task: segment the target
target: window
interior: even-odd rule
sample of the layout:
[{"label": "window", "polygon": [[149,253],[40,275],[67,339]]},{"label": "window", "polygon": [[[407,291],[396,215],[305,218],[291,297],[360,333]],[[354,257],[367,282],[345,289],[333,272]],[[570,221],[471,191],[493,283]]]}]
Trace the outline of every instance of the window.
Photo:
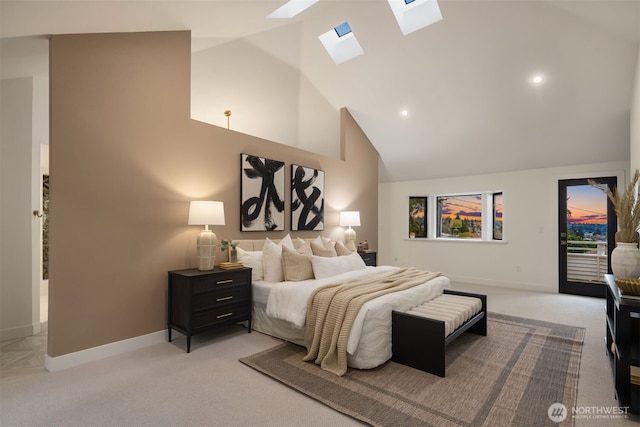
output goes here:
[{"label": "window", "polygon": [[427,208],[427,202],[428,198],[425,196],[417,197],[413,196],[409,198],[409,238],[427,238],[427,214],[426,216]]},{"label": "window", "polygon": [[343,36],[352,32],[351,28],[347,21],[335,27],[334,29],[339,37],[343,37]]},{"label": "window", "polygon": [[493,193],[493,201],[492,205],[493,209],[493,240],[502,240],[502,219],[503,215],[502,198],[502,192],[498,193]]},{"label": "window", "polygon": [[437,205],[438,233],[437,237],[444,238],[482,238],[482,194],[472,194],[470,195],[442,196],[438,196],[436,200]]},{"label": "window", "polygon": [[503,212],[502,203],[502,192],[484,192],[478,193],[435,196],[436,206],[435,212],[436,232],[435,238],[450,239],[495,240],[502,240],[503,236],[502,227]]}]

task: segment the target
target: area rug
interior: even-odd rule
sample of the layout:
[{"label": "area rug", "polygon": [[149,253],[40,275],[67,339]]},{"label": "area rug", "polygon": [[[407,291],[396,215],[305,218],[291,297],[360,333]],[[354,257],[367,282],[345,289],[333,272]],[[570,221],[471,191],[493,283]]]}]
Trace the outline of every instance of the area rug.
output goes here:
[{"label": "area rug", "polygon": [[370,425],[402,427],[409,426],[569,426],[574,424],[571,415],[561,412],[576,406],[577,384],[584,332],[582,328],[491,313],[488,316],[488,333],[486,337],[468,333],[462,335],[447,347],[446,377],[442,378],[390,361],[375,369],[367,370],[349,369],[345,376],[339,377],[323,370],[313,363],[301,361],[306,349],[289,343],[284,343],[273,348],[242,359],[241,362],[341,412]]}]

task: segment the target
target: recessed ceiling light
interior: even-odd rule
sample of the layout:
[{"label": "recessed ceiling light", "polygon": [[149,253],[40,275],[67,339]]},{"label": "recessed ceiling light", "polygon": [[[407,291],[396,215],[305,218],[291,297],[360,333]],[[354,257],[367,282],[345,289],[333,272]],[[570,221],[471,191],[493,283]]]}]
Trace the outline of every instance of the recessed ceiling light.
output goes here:
[{"label": "recessed ceiling light", "polygon": [[544,76],[540,74],[539,74],[532,76],[531,80],[530,80],[533,85],[539,85],[543,83],[544,81]]},{"label": "recessed ceiling light", "polygon": [[403,110],[399,113],[404,117],[408,116],[408,114],[409,114],[407,110]]}]

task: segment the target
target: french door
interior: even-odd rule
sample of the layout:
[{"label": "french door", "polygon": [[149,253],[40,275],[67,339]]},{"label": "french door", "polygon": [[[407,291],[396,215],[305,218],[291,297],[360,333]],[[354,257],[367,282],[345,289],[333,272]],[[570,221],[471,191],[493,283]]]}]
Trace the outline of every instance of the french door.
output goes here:
[{"label": "french door", "polygon": [[559,234],[558,238],[559,256],[559,292],[585,296],[604,297],[606,288],[603,275],[611,272],[609,255],[615,246],[616,217],[612,205],[603,189],[616,187],[617,177],[598,177],[591,179],[599,184],[598,186],[591,185],[588,178],[581,179],[559,180],[558,190],[559,200],[558,206]]}]

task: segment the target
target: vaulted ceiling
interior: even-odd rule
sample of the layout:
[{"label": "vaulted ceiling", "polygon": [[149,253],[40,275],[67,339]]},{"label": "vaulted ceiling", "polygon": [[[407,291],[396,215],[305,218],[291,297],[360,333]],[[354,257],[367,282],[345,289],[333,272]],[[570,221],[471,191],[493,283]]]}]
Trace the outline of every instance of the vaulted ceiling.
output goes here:
[{"label": "vaulted ceiling", "polygon": [[[284,44],[276,37],[263,37],[287,26],[299,25],[301,53],[295,66],[334,109],[347,106],[381,155],[381,182],[469,175],[536,168],[626,160],[629,156],[629,116],[640,37],[640,0],[439,0],[443,20],[403,37],[386,0],[322,0],[290,21],[265,18],[285,0],[214,0],[128,1],[124,0],[26,1],[2,0],[0,7],[0,35],[2,39],[2,78],[46,72],[36,61],[41,55],[32,42],[49,34],[134,31],[191,30],[194,52],[239,39],[262,38],[262,47],[276,55]],[[316,36],[347,20],[366,53],[339,66],[332,62]],[[543,75],[538,85],[530,81],[535,74]]]}]

